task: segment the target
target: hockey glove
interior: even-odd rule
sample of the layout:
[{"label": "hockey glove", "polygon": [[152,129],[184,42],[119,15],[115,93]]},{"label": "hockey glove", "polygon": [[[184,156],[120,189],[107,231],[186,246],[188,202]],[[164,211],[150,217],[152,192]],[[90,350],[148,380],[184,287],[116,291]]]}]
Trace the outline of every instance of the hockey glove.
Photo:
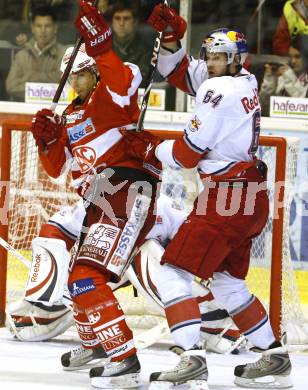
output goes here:
[{"label": "hockey glove", "polygon": [[43,109],[38,111],[32,121],[32,125],[31,130],[37,146],[38,146],[39,152],[43,152],[47,150],[49,146],[56,142],[61,138],[64,127],[64,119],[63,117],[53,113],[50,109]]},{"label": "hockey glove", "polygon": [[94,58],[104,52],[108,51],[112,46],[112,31],[110,27],[105,20],[101,13],[94,7],[88,3],[84,1],[80,1],[80,9],[79,14],[75,22],[75,25],[80,34],[84,39],[86,51],[88,55]]},{"label": "hockey glove", "polygon": [[155,154],[155,150],[157,146],[163,141],[157,137],[146,131],[143,131],[139,133],[132,131],[128,131],[123,134],[125,143],[126,143],[127,149],[128,154],[133,158],[141,160],[145,162],[149,162],[154,159],[156,159]]},{"label": "hockey glove", "polygon": [[[177,41],[183,38],[187,28],[187,22],[180,16],[177,13],[174,9],[167,6],[163,4],[157,4],[154,8],[147,22],[150,25],[156,30],[160,32],[164,32],[162,40],[165,43]],[[165,31],[167,28],[171,28],[171,31]]]}]

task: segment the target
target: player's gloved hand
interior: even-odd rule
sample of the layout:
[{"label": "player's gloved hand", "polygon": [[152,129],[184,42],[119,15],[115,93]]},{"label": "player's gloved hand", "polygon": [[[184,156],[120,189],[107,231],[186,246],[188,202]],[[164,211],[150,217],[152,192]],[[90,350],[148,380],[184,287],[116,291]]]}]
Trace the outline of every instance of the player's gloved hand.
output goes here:
[{"label": "player's gloved hand", "polygon": [[75,21],[75,25],[80,34],[84,39],[86,51],[88,55],[94,58],[100,54],[109,50],[112,46],[112,31],[110,27],[106,21],[101,13],[92,5],[85,1],[80,1],[80,10],[78,15]]},{"label": "player's gloved hand", "polygon": [[[165,43],[177,41],[183,38],[187,28],[187,22],[180,16],[177,13],[174,9],[167,6],[163,4],[157,4],[154,8],[147,22],[150,25],[156,30],[160,32],[164,32],[162,40]],[[168,28],[171,28],[171,31],[164,31]]]},{"label": "player's gloved hand", "polygon": [[127,147],[127,151],[130,156],[134,158],[139,159],[145,162],[149,162],[154,159],[156,159],[155,154],[155,150],[158,144],[159,144],[163,141],[157,137],[146,131],[138,132],[131,131],[127,131],[123,133],[125,142]]},{"label": "player's gloved hand", "polygon": [[64,128],[64,122],[65,122],[63,117],[53,113],[50,109],[42,109],[36,113],[32,121],[32,125],[31,130],[39,150],[39,152],[43,152],[47,150],[49,146],[56,142],[61,138]]}]

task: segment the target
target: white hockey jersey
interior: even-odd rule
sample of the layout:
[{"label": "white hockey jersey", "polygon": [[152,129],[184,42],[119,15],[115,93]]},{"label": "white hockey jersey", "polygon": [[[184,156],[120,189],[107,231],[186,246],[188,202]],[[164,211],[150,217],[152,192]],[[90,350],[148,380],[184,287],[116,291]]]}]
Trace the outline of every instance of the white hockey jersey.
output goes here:
[{"label": "white hockey jersey", "polygon": [[[171,166],[181,166],[187,168],[197,166],[202,174],[220,176],[236,172],[236,167],[239,162],[247,162],[252,161],[257,150],[260,130],[260,107],[257,88],[257,82],[255,76],[243,69],[239,75],[234,77],[230,76],[216,77],[202,81],[202,76],[207,77],[206,63],[203,63],[203,71],[199,63],[181,55],[180,64],[176,65],[175,54],[168,56],[162,56],[165,62],[170,58],[173,64],[168,70],[165,64],[160,69],[164,68],[166,72],[174,66],[175,72],[167,78],[172,78],[174,84],[182,85],[184,91],[186,81],[186,92],[194,93],[194,89],[198,87],[196,95],[196,108],[185,128],[183,138],[175,141],[169,140],[159,145],[156,150],[156,155],[159,160]],[[176,84],[177,76],[181,80]]]}]

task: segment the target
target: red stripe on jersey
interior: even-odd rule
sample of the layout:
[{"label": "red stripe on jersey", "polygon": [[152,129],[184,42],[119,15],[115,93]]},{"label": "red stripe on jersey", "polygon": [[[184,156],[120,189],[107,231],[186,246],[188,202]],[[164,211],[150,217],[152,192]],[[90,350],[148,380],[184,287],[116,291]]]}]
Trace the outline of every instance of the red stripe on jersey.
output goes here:
[{"label": "red stripe on jersey", "polygon": [[189,60],[187,56],[185,56],[182,60],[178,67],[167,79],[169,84],[170,84],[180,89],[185,92],[189,93],[193,92],[189,86],[187,82],[187,75],[189,64]]},{"label": "red stripe on jersey", "polygon": [[182,166],[185,168],[194,168],[203,157],[206,152],[201,154],[196,152],[189,147],[183,138],[180,139],[178,139],[174,142],[173,149],[173,156],[176,162],[177,162]]},{"label": "red stripe on jersey", "polygon": [[200,320],[201,316],[199,307],[197,302],[195,298],[190,298],[170,306],[165,309],[166,315],[168,322],[170,328],[178,324],[183,322],[197,319]]}]

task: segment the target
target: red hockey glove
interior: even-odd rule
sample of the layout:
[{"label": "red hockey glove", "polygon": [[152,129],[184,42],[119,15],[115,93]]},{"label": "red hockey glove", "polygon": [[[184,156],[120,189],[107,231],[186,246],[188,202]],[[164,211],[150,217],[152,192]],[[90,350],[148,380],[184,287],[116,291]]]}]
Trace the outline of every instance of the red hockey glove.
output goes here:
[{"label": "red hockey glove", "polygon": [[105,20],[101,13],[94,7],[88,3],[84,1],[80,1],[80,11],[78,16],[75,22],[75,25],[80,34],[84,39],[86,51],[88,55],[94,58],[100,54],[109,50],[112,46],[112,31],[110,27]]},{"label": "red hockey glove", "polygon": [[150,162],[153,158],[156,159],[155,154],[155,150],[158,144],[159,144],[163,141],[157,137],[146,131],[143,131],[139,133],[131,131],[127,131],[123,134],[124,136],[124,140],[126,144],[128,154],[133,158],[141,160],[145,162]]},{"label": "red hockey glove", "polygon": [[46,151],[50,145],[56,142],[61,138],[63,130],[64,124],[64,118],[54,113],[48,109],[43,109],[38,111],[32,121],[32,125],[31,129],[32,133],[37,145],[40,152]]},{"label": "red hockey glove", "polygon": [[[147,22],[149,24],[156,30],[160,32],[164,31],[162,41],[166,43],[171,42],[177,41],[183,38],[187,28],[187,22],[180,16],[177,13],[174,9],[167,6],[163,4],[157,4],[154,8]],[[167,27],[171,27],[172,31],[165,31],[166,30]]]}]

